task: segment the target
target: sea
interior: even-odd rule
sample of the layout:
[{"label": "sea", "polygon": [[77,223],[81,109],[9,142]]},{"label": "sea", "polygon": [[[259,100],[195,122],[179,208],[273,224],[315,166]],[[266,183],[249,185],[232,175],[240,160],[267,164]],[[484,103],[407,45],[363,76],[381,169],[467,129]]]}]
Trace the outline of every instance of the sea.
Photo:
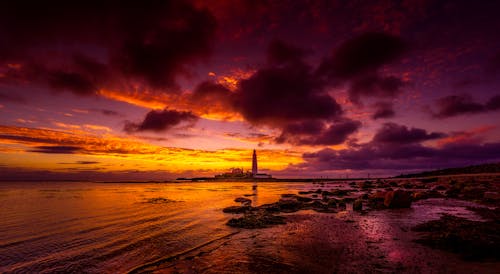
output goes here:
[{"label": "sea", "polygon": [[236,229],[224,225],[232,217],[222,212],[223,207],[235,205],[234,198],[247,196],[254,206],[277,201],[281,194],[309,189],[311,184],[274,182],[256,184],[248,182],[146,183],[45,182],[0,182],[0,272],[30,272],[42,273],[65,272],[126,272],[138,266],[191,249],[213,240],[233,233]]}]

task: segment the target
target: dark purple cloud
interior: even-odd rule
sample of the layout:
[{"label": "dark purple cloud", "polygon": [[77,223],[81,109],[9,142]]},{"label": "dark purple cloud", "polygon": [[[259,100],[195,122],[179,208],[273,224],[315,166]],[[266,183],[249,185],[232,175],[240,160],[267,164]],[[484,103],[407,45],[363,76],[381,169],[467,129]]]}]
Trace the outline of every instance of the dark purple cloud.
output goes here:
[{"label": "dark purple cloud", "polygon": [[344,143],[350,135],[356,132],[361,126],[361,122],[352,120],[336,121],[333,124],[327,125],[317,121],[311,122],[296,123],[290,124],[283,128],[281,135],[275,139],[277,143],[290,143],[298,145],[336,145]]},{"label": "dark purple cloud", "polygon": [[317,69],[318,76],[326,77],[331,82],[335,84],[347,83],[349,87],[348,91],[350,100],[355,103],[360,104],[360,97],[392,98],[400,94],[405,83],[399,77],[382,75],[379,71],[382,66],[393,62],[399,58],[406,52],[408,47],[406,42],[400,37],[385,33],[377,32],[367,32],[344,42],[336,49],[330,57],[324,59]]},{"label": "dark purple cloud", "polygon": [[249,78],[241,81],[239,89],[235,95],[235,106],[241,113],[247,121],[255,124],[259,123],[264,124],[283,124],[290,121],[320,119],[331,119],[340,116],[342,112],[340,105],[329,95],[325,93],[324,88],[311,73],[310,68],[304,64],[295,64],[282,67],[270,67],[259,70]]},{"label": "dark purple cloud", "polygon": [[267,57],[268,63],[272,64],[276,64],[278,65],[290,62],[300,62],[305,55],[306,51],[302,49],[286,43],[280,40],[275,40],[270,43],[268,50]]},{"label": "dark purple cloud", "polygon": [[393,108],[393,104],[388,102],[379,102],[374,105],[375,109],[375,111],[373,115],[372,114],[372,119],[376,120],[379,119],[391,118],[395,116],[395,112]]},{"label": "dark purple cloud", "polygon": [[193,123],[197,121],[200,118],[191,112],[165,109],[163,110],[153,110],[148,112],[143,121],[139,123],[135,123],[127,121],[124,128],[125,131],[131,133],[131,132],[148,131],[165,131],[184,122]]},{"label": "dark purple cloud", "polygon": [[384,77],[377,74],[372,74],[368,75],[364,75],[357,78],[351,80],[351,84],[349,90],[348,89],[350,101],[359,104],[361,97],[388,98],[393,98],[402,93],[402,88],[405,84],[400,78],[392,76],[388,76]]},{"label": "dark purple cloud", "polygon": [[257,71],[249,78],[241,81],[238,89],[234,95],[233,103],[236,110],[240,112],[246,120],[254,124],[264,124],[283,127],[289,123],[296,122],[333,119],[338,117],[343,113],[340,105],[325,90],[325,85],[312,72],[312,68],[300,59],[304,56],[301,51],[282,42],[275,42],[269,47],[268,56],[270,63]]},{"label": "dark purple cloud", "polygon": [[500,95],[497,95],[491,98],[490,98],[486,104],[486,109],[491,110],[499,110],[500,108]]},{"label": "dark purple cloud", "polygon": [[446,118],[452,117],[460,115],[469,114],[483,113],[489,111],[494,111],[500,109],[500,95],[497,95],[491,98],[484,104],[479,103],[474,101],[471,95],[465,94],[460,95],[452,95],[440,98],[436,101],[437,111],[436,113],[433,113],[433,117],[441,119]]},{"label": "dark purple cloud", "polygon": [[377,70],[383,65],[393,61],[400,57],[406,51],[407,47],[406,43],[399,37],[385,33],[375,32],[367,32],[344,42],[334,51],[331,57],[324,59],[318,69],[318,74],[324,74],[332,78],[349,79],[367,73],[371,73]]},{"label": "dark purple cloud", "polygon": [[44,153],[51,154],[73,154],[77,152],[83,148],[76,146],[37,146],[33,148],[35,149],[30,150],[30,152]]},{"label": "dark purple cloud", "polygon": [[136,2],[106,1],[105,3],[92,1],[76,1],[72,2],[53,0],[46,2],[21,1],[1,2],[0,10],[0,64],[21,64],[18,68],[11,69],[2,80],[7,81],[15,78],[38,84],[45,84],[57,90],[68,90],[80,95],[93,94],[99,88],[110,88],[128,81],[143,84],[148,87],[177,90],[177,76],[189,73],[189,65],[195,63],[208,57],[216,27],[216,20],[208,11],[198,9],[186,1],[156,1]]},{"label": "dark purple cloud", "polygon": [[378,143],[393,144],[404,144],[419,143],[424,141],[436,139],[445,137],[447,134],[436,132],[432,132],[428,133],[426,130],[417,128],[409,128],[403,125],[399,125],[394,123],[385,123],[376,133],[373,138],[372,142]]},{"label": "dark purple cloud", "polygon": [[95,161],[78,161],[74,162],[62,162],[57,164],[65,164],[63,165],[70,164],[85,165],[89,165],[98,164],[101,162]]}]

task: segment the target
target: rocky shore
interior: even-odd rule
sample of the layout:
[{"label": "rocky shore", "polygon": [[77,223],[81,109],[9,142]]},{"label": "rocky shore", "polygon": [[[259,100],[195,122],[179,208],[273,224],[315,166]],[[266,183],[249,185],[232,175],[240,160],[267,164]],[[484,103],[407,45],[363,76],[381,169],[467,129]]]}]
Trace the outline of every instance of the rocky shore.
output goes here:
[{"label": "rocky shore", "polygon": [[474,221],[444,213],[440,219],[427,221],[410,228],[416,232],[420,233],[415,242],[435,248],[450,251],[461,255],[467,260],[500,259],[496,249],[500,244],[500,212],[499,205],[500,199],[498,181],[469,177],[464,178],[433,178],[402,180],[384,180],[353,182],[346,188],[333,188],[326,191],[324,183],[320,183],[317,189],[294,193],[282,194],[280,199],[273,203],[252,207],[250,198],[236,197],[235,202],[241,204],[224,208],[222,212],[240,215],[229,220],[226,225],[238,228],[255,229],[285,224],[287,220],[287,214],[305,210],[310,210],[322,213],[338,213],[344,211],[349,207],[350,211],[363,215],[375,210],[391,210],[403,208],[411,208],[412,203],[423,200],[436,198],[443,199],[455,199],[469,201],[478,205],[466,208],[484,219],[480,221]]}]

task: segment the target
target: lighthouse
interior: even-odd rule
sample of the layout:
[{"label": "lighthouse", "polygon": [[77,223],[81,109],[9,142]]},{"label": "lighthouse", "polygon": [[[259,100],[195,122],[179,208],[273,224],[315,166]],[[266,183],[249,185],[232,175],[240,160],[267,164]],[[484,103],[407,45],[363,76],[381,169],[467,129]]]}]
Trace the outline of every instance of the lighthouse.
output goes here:
[{"label": "lighthouse", "polygon": [[257,160],[256,150],[254,148],[253,152],[252,167],[252,175],[254,178],[257,174],[258,173]]}]

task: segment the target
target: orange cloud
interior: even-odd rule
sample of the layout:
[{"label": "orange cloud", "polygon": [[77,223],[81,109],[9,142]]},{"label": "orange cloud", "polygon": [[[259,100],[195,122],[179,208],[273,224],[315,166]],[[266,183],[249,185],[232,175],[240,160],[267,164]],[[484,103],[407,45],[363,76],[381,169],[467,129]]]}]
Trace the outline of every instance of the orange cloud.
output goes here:
[{"label": "orange cloud", "polygon": [[[250,167],[251,159],[251,150],[245,149],[224,149],[212,151],[159,146],[145,143],[137,139],[120,137],[111,135],[97,136],[88,134],[51,130],[9,126],[0,126],[0,160],[10,167],[29,168],[37,167],[49,170],[56,170],[61,167],[57,163],[72,161],[95,161],[101,163],[102,171],[138,169],[142,171],[155,170],[162,170],[179,173],[189,170],[207,169],[219,172],[234,167]],[[262,168],[273,170],[280,170],[286,168],[289,163],[302,163],[301,153],[297,152],[278,150],[260,150],[259,155],[259,161]],[[64,148],[63,153],[52,153],[51,148]],[[17,153],[13,156],[11,152]]]}]

